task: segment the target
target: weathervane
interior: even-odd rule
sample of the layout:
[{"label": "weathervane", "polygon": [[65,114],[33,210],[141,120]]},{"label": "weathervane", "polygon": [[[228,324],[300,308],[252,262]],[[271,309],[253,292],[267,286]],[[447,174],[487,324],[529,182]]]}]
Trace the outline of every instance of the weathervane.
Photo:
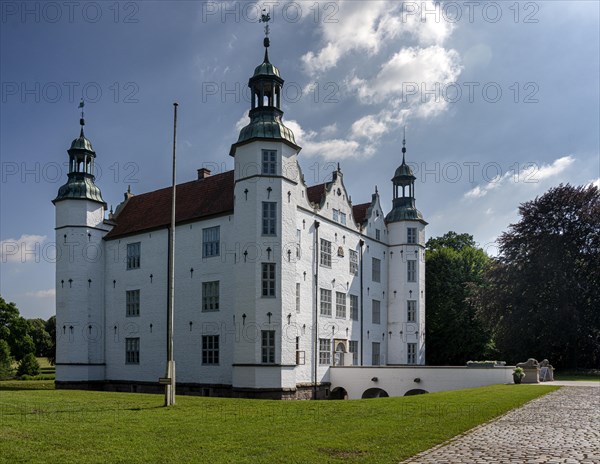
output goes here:
[{"label": "weathervane", "polygon": [[264,10],[263,8],[263,13],[259,22],[265,23],[265,37],[263,42],[265,49],[265,56],[264,60],[267,64],[268,62],[268,50],[267,50],[270,45],[269,33],[270,33],[269,23],[271,19],[270,15],[265,8]]},{"label": "weathervane", "polygon": [[80,121],[81,131],[81,135],[83,135],[83,126],[85,125],[84,116],[84,108],[85,104],[83,98],[82,98],[79,104],[78,108],[81,109],[81,116]]}]

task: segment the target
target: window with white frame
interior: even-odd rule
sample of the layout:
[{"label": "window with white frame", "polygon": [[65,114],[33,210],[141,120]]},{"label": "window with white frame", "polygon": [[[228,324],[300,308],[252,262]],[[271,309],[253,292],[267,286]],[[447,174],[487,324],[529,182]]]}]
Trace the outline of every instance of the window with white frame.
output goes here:
[{"label": "window with white frame", "polygon": [[381,260],[380,260],[376,258],[372,258],[372,281],[375,282],[381,282]]},{"label": "window with white frame", "polygon": [[139,364],[140,360],[140,338],[125,338],[126,354],[126,364]]},{"label": "window with white frame", "polygon": [[358,320],[359,313],[358,302],[358,296],[356,295],[352,295],[351,293],[350,298],[350,316],[351,320]]},{"label": "window with white frame", "polygon": [[127,245],[127,269],[135,269],[140,268],[141,258],[141,242],[134,242],[136,243],[131,243]]},{"label": "window with white frame", "polygon": [[332,291],[324,288],[320,288],[320,314],[324,316],[332,316]]},{"label": "window with white frame", "polygon": [[381,304],[379,300],[372,299],[372,323],[375,324],[379,324],[381,323],[381,319],[380,314],[381,310],[380,308]]},{"label": "window with white frame", "polygon": [[263,330],[262,332],[261,345],[262,363],[269,364],[275,363],[275,330]]},{"label": "window with white frame", "polygon": [[267,175],[276,175],[276,166],[277,150],[262,150],[262,174]]},{"label": "window with white frame", "polygon": [[202,365],[219,365],[219,335],[206,335],[202,337]]},{"label": "window with white frame", "polygon": [[319,365],[331,365],[331,340],[327,339],[319,338]]},{"label": "window with white frame", "polygon": [[416,260],[407,260],[407,281],[410,282],[416,282]]},{"label": "window with white frame", "polygon": [[352,365],[358,365],[358,341],[349,340],[349,352],[352,353]]},{"label": "window with white frame", "polygon": [[220,256],[220,226],[217,226],[209,228],[203,228],[203,258],[216,256]]},{"label": "window with white frame", "polygon": [[407,300],[407,322],[412,322],[412,323],[416,322],[416,300]]},{"label": "window with white frame", "polygon": [[380,365],[380,343],[378,342],[372,342],[372,365]]},{"label": "window with white frame", "polygon": [[276,283],[276,272],[275,263],[262,263],[262,297],[275,297]]},{"label": "window with white frame", "polygon": [[271,236],[276,236],[276,214],[277,202],[262,202],[262,235]]},{"label": "window with white frame", "polygon": [[417,228],[410,227],[408,228],[407,229],[407,243],[412,244],[416,244],[417,242]]},{"label": "window with white frame", "polygon": [[381,234],[379,229],[376,229],[375,232],[375,236],[376,240],[380,240],[381,238]]},{"label": "window with white frame", "polygon": [[331,242],[321,238],[320,243],[321,247],[320,248],[320,265],[327,267],[331,267],[332,244]]},{"label": "window with white frame", "polygon": [[333,209],[333,221],[338,222],[339,220],[339,211],[337,209]]},{"label": "window with white frame", "polygon": [[336,292],[336,318],[346,318],[346,294],[342,292]]},{"label": "window with white frame", "polygon": [[346,213],[340,212],[340,222],[342,225],[346,225],[347,223],[347,217]]},{"label": "window with white frame", "polygon": [[126,291],[126,317],[135,317],[140,315],[140,289],[136,290],[132,290]]},{"label": "window with white frame", "polygon": [[301,312],[301,285],[300,283],[296,283],[296,312],[299,313]]},{"label": "window with white frame", "polygon": [[202,282],[202,311],[219,311],[219,281],[211,281],[209,282]]},{"label": "window with white frame", "polygon": [[407,346],[407,363],[410,364],[416,364],[417,343],[408,343]]},{"label": "window with white frame", "polygon": [[349,270],[350,274],[354,275],[358,275],[358,268],[359,270],[358,261],[358,252],[354,250],[349,250]]}]

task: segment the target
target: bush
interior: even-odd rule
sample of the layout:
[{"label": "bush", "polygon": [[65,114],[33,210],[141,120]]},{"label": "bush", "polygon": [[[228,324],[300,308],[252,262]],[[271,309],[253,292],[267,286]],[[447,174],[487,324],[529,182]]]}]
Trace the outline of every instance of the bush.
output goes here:
[{"label": "bush", "polygon": [[13,360],[10,354],[10,349],[8,343],[4,340],[0,340],[0,380],[3,380],[11,378],[14,376],[14,371],[12,365]]},{"label": "bush", "polygon": [[47,375],[43,374],[34,376],[28,375],[25,374],[20,377],[20,380],[25,381],[35,381],[46,380],[44,381],[51,380],[55,380],[55,375]]},{"label": "bush", "polygon": [[35,376],[40,373],[40,367],[38,361],[33,353],[27,353],[20,362],[18,367],[17,374],[20,377],[24,375]]}]

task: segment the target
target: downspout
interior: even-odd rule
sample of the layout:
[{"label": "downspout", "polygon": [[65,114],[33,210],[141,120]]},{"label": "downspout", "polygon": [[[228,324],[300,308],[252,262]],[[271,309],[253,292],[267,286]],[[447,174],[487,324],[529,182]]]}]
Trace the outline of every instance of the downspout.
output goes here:
[{"label": "downspout", "polygon": [[319,256],[319,230],[320,222],[315,220],[314,224],[315,230],[315,275],[314,289],[315,293],[313,337],[313,400],[317,400],[317,387],[318,365],[318,298],[319,288],[318,284]]},{"label": "downspout", "polygon": [[365,242],[361,239],[359,242],[360,251],[359,255],[360,279],[360,365],[363,366],[363,343],[364,337],[363,333],[364,329],[363,303],[363,247]]}]

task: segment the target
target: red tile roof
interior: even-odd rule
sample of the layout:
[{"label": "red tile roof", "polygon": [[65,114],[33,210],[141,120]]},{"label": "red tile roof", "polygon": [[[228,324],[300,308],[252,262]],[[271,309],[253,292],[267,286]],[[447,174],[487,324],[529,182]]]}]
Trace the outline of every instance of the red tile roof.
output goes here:
[{"label": "red tile roof", "polygon": [[322,197],[325,195],[326,189],[326,183],[321,183],[323,184],[318,184],[307,188],[307,192],[308,200],[313,203],[320,205]]},{"label": "red tile roof", "polygon": [[[200,180],[197,180],[177,185],[176,223],[178,223],[230,212],[234,210],[234,171],[229,171]],[[172,191],[170,187],[131,197],[115,219],[116,225],[104,238],[111,239],[148,230],[169,226],[171,219],[171,211]]]},{"label": "red tile roof", "polygon": [[371,205],[371,203],[363,203],[365,204],[361,204],[353,206],[353,213],[354,219],[357,224],[361,224],[367,219],[366,217],[368,209]]}]

